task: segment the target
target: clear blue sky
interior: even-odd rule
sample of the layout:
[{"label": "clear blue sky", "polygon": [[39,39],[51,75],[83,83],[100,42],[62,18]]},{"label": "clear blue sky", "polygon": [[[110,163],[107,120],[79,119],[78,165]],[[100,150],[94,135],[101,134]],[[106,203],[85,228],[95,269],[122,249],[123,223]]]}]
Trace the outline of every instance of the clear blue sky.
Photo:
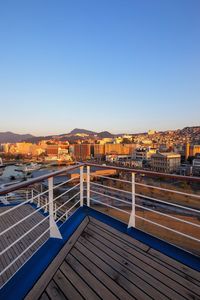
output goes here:
[{"label": "clear blue sky", "polygon": [[0,131],[13,131],[19,133],[32,133],[38,135],[67,132],[75,127],[100,131],[107,130],[117,133],[145,131],[151,128],[159,130],[177,128],[181,128],[185,126],[200,125],[200,0],[69,0],[7,0],[0,3]]}]

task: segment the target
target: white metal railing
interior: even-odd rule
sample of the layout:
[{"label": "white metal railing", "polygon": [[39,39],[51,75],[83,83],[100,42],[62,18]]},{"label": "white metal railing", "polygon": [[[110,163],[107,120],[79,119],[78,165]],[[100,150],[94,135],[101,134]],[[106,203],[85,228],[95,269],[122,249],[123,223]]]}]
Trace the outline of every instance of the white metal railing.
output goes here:
[{"label": "white metal railing", "polygon": [[[197,242],[200,243],[200,230],[198,238],[174,229],[149,219],[141,216],[136,213],[136,207],[145,211],[154,213],[161,216],[192,226],[198,229],[200,228],[200,222],[197,224],[181,218],[174,216],[169,213],[165,213],[154,207],[156,202],[165,206],[167,212],[167,206],[183,210],[189,214],[194,213],[200,217],[200,209],[197,209],[172,202],[167,201],[153,197],[144,194],[136,193],[136,187],[139,186],[147,188],[180,195],[187,197],[198,199],[200,200],[200,195],[192,193],[187,193],[171,189],[164,188],[136,182],[135,177],[135,173],[132,171],[131,180],[125,180],[123,179],[95,174],[96,179],[102,179],[129,184],[131,188],[131,191],[124,190],[114,187],[109,186],[105,184],[95,183],[97,182],[91,182],[92,190],[90,187],[90,194],[92,194],[91,200],[94,202],[129,215],[128,228],[132,227],[136,227],[136,220],[139,219],[147,222],[169,231]],[[127,209],[123,209],[118,205],[109,204],[105,202],[105,198],[113,200],[117,201],[118,203],[122,203],[129,207],[128,212]],[[144,205],[140,205],[136,203],[136,199],[150,200],[154,205],[152,204],[150,209]],[[121,194],[124,193],[130,195],[129,201],[124,200],[119,197],[122,195],[118,195],[118,197],[112,195],[107,190],[111,190],[111,192],[117,192]],[[102,196],[95,199],[94,196],[95,195]],[[88,167],[87,172],[90,173],[89,167]],[[88,174],[87,181],[89,180]],[[96,186],[96,189],[92,188]],[[162,206],[162,211],[164,208]]]},{"label": "white metal railing", "polygon": [[[0,196],[3,198],[8,199],[0,212],[0,222],[13,216],[13,224],[7,227],[4,227],[0,233],[0,239],[6,238],[7,235],[12,236],[11,242],[7,243],[4,246],[1,242],[0,253],[0,257],[4,258],[5,254],[14,258],[5,266],[0,266],[0,275],[3,279],[3,286],[14,274],[12,270],[16,268],[16,264],[21,267],[27,260],[27,252],[34,247],[36,252],[48,238],[55,238],[62,239],[59,228],[62,224],[61,222],[67,219],[73,208],[82,202],[83,206],[83,167],[76,166],[80,171],[80,175],[71,178],[64,181],[57,185],[53,183],[54,175],[48,177],[48,183],[46,189],[42,191],[36,186],[29,186],[22,191],[16,190],[15,193],[19,199],[17,202],[13,193],[12,198],[7,194]],[[26,224],[34,220],[39,212],[40,216],[39,221],[35,222],[36,223],[26,230]],[[29,204],[33,205],[33,209],[27,213],[26,208],[23,217],[23,209]],[[23,232],[20,236],[13,237],[20,225]],[[14,251],[13,253],[14,247],[15,249],[20,241],[21,252],[16,251],[17,254],[13,256]],[[34,234],[34,241],[32,238],[31,242],[25,239],[31,234]],[[44,225],[44,229],[41,232],[37,229]],[[7,270],[12,274],[8,276]],[[42,243],[39,243],[41,239],[43,239]],[[78,185],[75,181],[79,180]],[[73,186],[68,187],[69,183]],[[40,181],[43,182],[43,176]],[[61,189],[66,188],[64,192]],[[15,268],[12,267],[15,263]],[[29,255],[30,258],[33,255]]]},{"label": "white metal railing", "polygon": [[[185,226],[191,226],[199,230],[200,228],[200,222],[195,222],[181,217],[182,211],[186,214],[194,216],[200,216],[200,210],[188,205],[179,204],[175,202],[157,198],[153,196],[137,192],[137,187],[151,189],[166,193],[178,194],[180,196],[188,197],[193,199],[200,200],[200,195],[192,193],[187,193],[177,190],[160,187],[137,182],[136,177],[136,172],[132,172],[128,169],[129,177],[130,181],[123,178],[106,176],[92,173],[90,165],[85,164],[86,168],[84,174],[84,164],[75,167],[78,171],[77,175],[58,184],[54,184],[54,172],[46,177],[47,181],[47,185],[45,189],[32,184],[30,187],[28,180],[26,189],[21,190],[21,195],[19,189],[15,190],[21,198],[21,202],[7,201],[14,206],[9,206],[5,204],[4,209],[0,211],[0,221],[22,209],[27,205],[31,204],[33,208],[29,213],[18,219],[14,218],[16,221],[7,228],[3,228],[0,234],[0,238],[10,233],[19,226],[22,226],[24,231],[22,235],[0,249],[0,257],[14,249],[20,241],[23,242],[29,234],[35,232],[35,239],[30,244],[24,243],[24,247],[21,252],[16,255],[10,263],[0,269],[0,275],[6,277],[6,273],[18,260],[18,264],[22,266],[27,259],[27,256],[22,264],[21,259],[26,252],[34,246],[38,249],[49,237],[61,239],[60,228],[65,220],[66,221],[73,209],[84,204],[84,199],[86,199],[85,204],[89,207],[95,203],[94,209],[98,209],[102,205],[112,210],[128,216],[127,228],[137,227],[137,221],[141,220],[165,230],[191,240],[198,243],[200,242],[200,235],[194,235],[181,231],[176,228],[168,226],[162,223],[162,217],[185,224]],[[139,210],[157,214],[160,218],[159,222],[139,214]],[[30,218],[35,219],[39,212],[41,220],[32,225],[29,229],[26,230],[25,222],[29,222]],[[110,183],[115,182],[126,185],[126,189],[106,185],[107,180],[111,180]],[[45,224],[42,234],[37,233],[37,228]],[[44,179],[42,176],[41,179],[37,179],[37,184],[42,184]],[[36,247],[36,244],[43,238],[43,242]],[[71,168],[66,168],[63,173],[67,172]],[[9,198],[6,194],[0,197]],[[66,191],[60,190],[67,187]],[[173,215],[172,210],[176,210]]]}]

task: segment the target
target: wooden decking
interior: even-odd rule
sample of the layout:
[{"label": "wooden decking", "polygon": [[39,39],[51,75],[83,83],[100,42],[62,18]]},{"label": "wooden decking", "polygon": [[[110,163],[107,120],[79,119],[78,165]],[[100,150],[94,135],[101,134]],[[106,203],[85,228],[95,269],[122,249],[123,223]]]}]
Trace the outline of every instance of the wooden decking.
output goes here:
[{"label": "wooden decking", "polygon": [[[0,256],[0,272],[11,263],[17,257],[43,233],[48,227],[48,220],[46,220],[41,224],[39,225],[18,242],[6,252]],[[37,212],[36,213],[20,223],[0,237],[0,252],[2,251],[19,238],[29,230],[41,221],[44,217],[41,213]],[[16,272],[49,237],[49,233],[48,232],[39,240],[10,267],[5,273],[0,276],[0,287]],[[0,220],[0,232],[8,228],[14,224],[36,210],[30,205],[24,205],[2,216]],[[0,213],[11,208],[10,205],[6,207],[0,207]]]},{"label": "wooden decking", "polygon": [[117,299],[200,299],[200,273],[172,259],[140,242],[93,218],[87,216],[53,261],[26,297],[26,300],[71,299],[106,299],[110,300]]}]

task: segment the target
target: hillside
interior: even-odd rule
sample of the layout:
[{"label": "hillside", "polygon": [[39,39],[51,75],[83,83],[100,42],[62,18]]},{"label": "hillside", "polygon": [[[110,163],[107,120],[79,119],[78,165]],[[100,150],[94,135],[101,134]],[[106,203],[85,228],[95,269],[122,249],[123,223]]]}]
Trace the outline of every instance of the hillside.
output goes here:
[{"label": "hillside", "polygon": [[0,132],[0,143],[14,143],[18,142],[25,141],[28,139],[33,138],[34,136],[30,134],[18,134],[10,132]]}]

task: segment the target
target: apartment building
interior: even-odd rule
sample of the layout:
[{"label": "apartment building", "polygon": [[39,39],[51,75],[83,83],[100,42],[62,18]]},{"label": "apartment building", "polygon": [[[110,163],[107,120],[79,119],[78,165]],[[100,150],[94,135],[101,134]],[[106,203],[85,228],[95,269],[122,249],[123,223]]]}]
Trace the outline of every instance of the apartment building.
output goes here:
[{"label": "apartment building", "polygon": [[172,173],[176,172],[180,167],[181,161],[181,155],[176,153],[171,152],[163,153],[158,152],[158,153],[152,155],[151,158],[151,166],[152,170],[157,172]]}]

